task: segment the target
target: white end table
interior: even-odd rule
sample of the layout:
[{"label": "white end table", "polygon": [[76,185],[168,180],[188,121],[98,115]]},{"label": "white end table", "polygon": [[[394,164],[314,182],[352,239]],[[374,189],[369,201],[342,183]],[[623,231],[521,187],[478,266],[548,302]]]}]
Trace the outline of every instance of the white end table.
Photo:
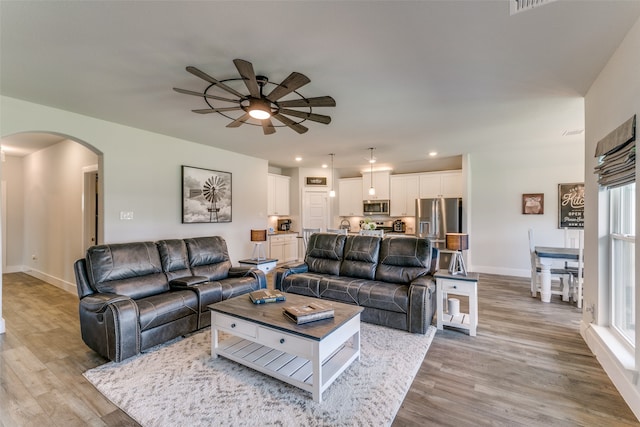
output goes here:
[{"label": "white end table", "polygon": [[[477,325],[478,321],[477,292],[478,273],[468,273],[466,276],[461,274],[453,275],[446,271],[442,272],[437,272],[434,276],[436,280],[437,308],[437,329],[442,330],[444,325],[469,330],[469,336],[476,336]],[[456,295],[467,296],[469,303],[469,313],[461,313],[454,315],[445,312],[446,300],[450,294]]]},{"label": "white end table", "polygon": [[266,274],[275,268],[278,260],[276,259],[263,258],[259,259],[247,259],[239,260],[238,263],[252,266],[261,270]]}]

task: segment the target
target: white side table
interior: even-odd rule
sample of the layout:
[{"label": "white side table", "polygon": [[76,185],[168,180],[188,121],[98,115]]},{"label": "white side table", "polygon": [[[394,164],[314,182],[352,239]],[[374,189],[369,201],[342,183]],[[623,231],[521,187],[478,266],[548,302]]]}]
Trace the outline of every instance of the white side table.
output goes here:
[{"label": "white side table", "polygon": [[[478,321],[477,292],[478,273],[468,273],[466,276],[462,275],[452,275],[445,271],[443,272],[437,272],[434,276],[436,280],[437,306],[437,329],[442,330],[444,325],[469,330],[469,336],[476,336],[477,325]],[[449,313],[445,313],[446,299],[451,294],[456,295],[467,296],[469,303],[469,313],[460,313],[456,315],[449,315]]]},{"label": "white side table", "polygon": [[275,268],[278,260],[276,259],[262,258],[264,259],[245,259],[237,261],[241,264],[252,266],[261,270],[266,274]]}]

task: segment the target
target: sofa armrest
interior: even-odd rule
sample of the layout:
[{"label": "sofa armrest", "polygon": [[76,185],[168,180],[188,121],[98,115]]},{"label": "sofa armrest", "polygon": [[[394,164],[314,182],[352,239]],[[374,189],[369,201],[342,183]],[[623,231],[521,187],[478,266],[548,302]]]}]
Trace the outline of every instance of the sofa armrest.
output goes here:
[{"label": "sofa armrest", "polygon": [[138,306],[131,298],[121,295],[103,293],[90,295],[80,300],[79,311],[81,334],[83,341],[92,349],[107,359],[118,362],[140,353],[141,346],[140,337],[139,314]]},{"label": "sofa armrest", "polygon": [[131,299],[126,296],[116,294],[104,293],[97,293],[85,297],[80,300],[80,308],[92,313],[104,313],[107,308],[109,304],[112,304],[119,301],[127,301]]},{"label": "sofa armrest", "polygon": [[288,275],[304,273],[308,272],[308,264],[303,262],[296,264],[289,264],[285,266],[280,267],[275,269],[275,276],[274,285],[275,289],[282,290],[281,286],[282,282]]},{"label": "sofa armrest", "polygon": [[409,317],[408,321],[409,325],[409,332],[425,334],[431,324],[436,307],[436,286],[434,278],[430,275],[415,278],[410,284],[409,289]]},{"label": "sofa armrest", "polygon": [[255,278],[258,282],[260,289],[266,289],[267,286],[266,281],[266,276],[264,272],[254,267],[233,267],[229,269],[229,273],[228,277],[232,278],[237,277],[244,277],[251,276]]},{"label": "sofa armrest", "polygon": [[171,287],[184,288],[203,283],[208,281],[208,278],[204,276],[186,276],[183,277],[172,279],[169,283]]}]

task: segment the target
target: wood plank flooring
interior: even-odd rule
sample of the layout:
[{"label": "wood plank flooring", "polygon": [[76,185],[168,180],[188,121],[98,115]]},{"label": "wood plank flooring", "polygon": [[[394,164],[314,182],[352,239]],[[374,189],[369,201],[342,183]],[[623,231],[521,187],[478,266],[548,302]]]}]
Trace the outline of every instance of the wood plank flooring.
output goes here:
[{"label": "wood plank flooring", "polygon": [[[467,333],[449,329],[438,332],[394,422],[394,426],[450,426],[515,425],[612,426],[640,425],[579,335],[580,310],[554,296],[550,305],[530,297],[528,281],[524,279],[481,274],[479,289],[479,324],[477,337],[469,337]],[[3,275],[3,307],[7,333],[0,336],[0,426],[136,426],[135,422],[108,401],[84,379],[81,373],[106,361],[86,347],[80,337],[77,311],[77,297],[22,273]],[[464,299],[460,309],[466,310]]]}]

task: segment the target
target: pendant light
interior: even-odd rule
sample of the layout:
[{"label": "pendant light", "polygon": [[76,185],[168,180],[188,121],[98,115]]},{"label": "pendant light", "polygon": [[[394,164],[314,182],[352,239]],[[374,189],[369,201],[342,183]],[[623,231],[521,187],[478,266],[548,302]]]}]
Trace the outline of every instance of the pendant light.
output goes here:
[{"label": "pendant light", "polygon": [[335,154],[333,153],[330,154],[331,158],[331,188],[329,193],[329,197],[334,198],[336,195],[334,188],[334,158]]},{"label": "pendant light", "polygon": [[370,149],[370,187],[368,191],[369,196],[374,196],[375,194],[375,189],[373,185],[373,163],[375,162],[373,158],[373,152],[374,148],[370,146],[369,151]]}]

